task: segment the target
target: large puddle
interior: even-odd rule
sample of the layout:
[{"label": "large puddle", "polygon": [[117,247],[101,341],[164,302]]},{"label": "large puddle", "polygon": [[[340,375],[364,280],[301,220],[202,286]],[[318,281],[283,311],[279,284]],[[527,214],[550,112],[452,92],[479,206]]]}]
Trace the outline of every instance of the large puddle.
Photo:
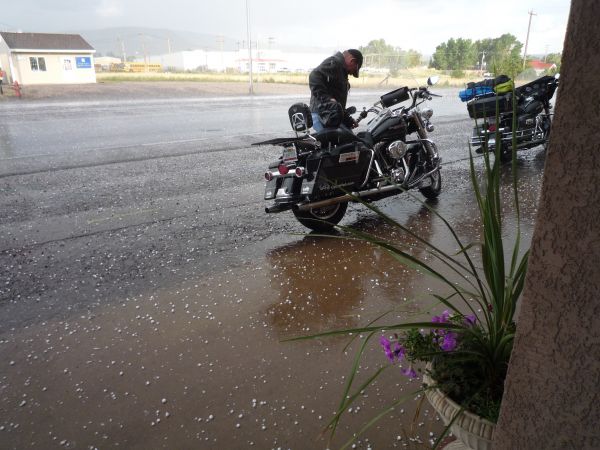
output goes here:
[{"label": "large puddle", "polygon": [[[403,267],[378,248],[364,242],[331,237],[291,236],[282,244],[263,244],[255,254],[240,257],[238,264],[219,274],[199,275],[195,279],[128,298],[116,298],[93,310],[76,313],[67,320],[37,323],[5,333],[0,340],[0,448],[164,448],[289,449],[327,448],[327,439],[320,434],[336,410],[361,337],[344,350],[349,341],[340,337],[282,343],[285,338],[341,328],[363,326],[386,310],[390,322],[408,318],[429,308],[438,285]],[[331,448],[338,447],[366,422],[403,394],[412,399],[386,416],[359,441],[357,448],[424,448],[443,428],[425,402],[417,419],[411,393],[419,389],[420,382],[405,379],[396,366],[386,371],[344,416]],[[422,236],[448,249],[455,248],[441,221],[413,199],[385,201],[381,207]],[[478,227],[467,187],[460,187],[436,206],[460,231],[461,237],[475,241]],[[395,241],[418,256],[428,258],[416,241],[362,210],[352,226]],[[540,172],[535,167],[523,170],[522,222],[525,239],[529,239],[535,214]],[[360,365],[358,377],[362,381],[387,361],[374,338]]]}]

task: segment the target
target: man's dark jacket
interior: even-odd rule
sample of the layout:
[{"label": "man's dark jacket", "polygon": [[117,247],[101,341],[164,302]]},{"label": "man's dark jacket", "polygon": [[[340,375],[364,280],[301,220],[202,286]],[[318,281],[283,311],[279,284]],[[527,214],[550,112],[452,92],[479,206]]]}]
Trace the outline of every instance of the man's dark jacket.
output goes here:
[{"label": "man's dark jacket", "polygon": [[345,67],[345,61],[342,52],[337,52],[336,54],[326,59],[316,68],[310,73],[309,80],[309,86],[311,91],[310,108],[311,112],[319,113],[319,104],[329,102],[332,97],[339,102],[345,110],[348,92],[350,85],[348,81],[348,73]]}]

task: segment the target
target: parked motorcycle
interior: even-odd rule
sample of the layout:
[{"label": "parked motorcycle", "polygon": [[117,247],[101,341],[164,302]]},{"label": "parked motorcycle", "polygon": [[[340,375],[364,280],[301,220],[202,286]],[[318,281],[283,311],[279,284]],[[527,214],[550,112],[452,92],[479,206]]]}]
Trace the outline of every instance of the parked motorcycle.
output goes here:
[{"label": "parked motorcycle", "polygon": [[[550,101],[558,85],[559,75],[551,76],[544,76],[529,83],[516,88],[514,94],[510,92],[503,94],[488,93],[474,97],[467,105],[470,117],[476,119],[476,124],[473,130],[471,144],[479,154],[487,150],[494,153],[497,144],[500,144],[500,157],[503,162],[512,160],[513,136],[513,123],[514,99],[516,103],[516,127],[514,133],[516,140],[516,150],[530,149],[539,145],[547,146],[550,133],[552,118]],[[478,118],[482,121],[477,123]]]},{"label": "parked motorcycle", "polygon": [[[403,87],[385,94],[371,107],[360,112],[357,123],[372,113],[376,114],[368,123],[366,130],[355,134],[347,127],[327,128],[311,135],[308,130],[312,125],[311,113],[307,105],[300,103],[292,105],[288,113],[295,137],[277,138],[252,145],[272,145],[282,147],[282,154],[277,161],[270,164],[265,174],[266,183],[264,199],[271,203],[265,209],[268,214],[291,210],[300,223],[314,231],[327,231],[341,221],[347,209],[348,202],[379,200],[410,189],[417,189],[427,198],[435,198],[440,194],[442,183],[440,171],[441,161],[435,144],[427,135],[435,129],[430,120],[434,110],[418,108],[422,103],[436,95],[430,92],[429,87],[437,82],[437,77],[432,77],[427,80],[428,87],[412,88]],[[345,114],[356,114],[356,108],[349,108]],[[399,104],[408,100],[412,101],[407,107]],[[413,133],[417,134],[414,139],[406,139]]]}]

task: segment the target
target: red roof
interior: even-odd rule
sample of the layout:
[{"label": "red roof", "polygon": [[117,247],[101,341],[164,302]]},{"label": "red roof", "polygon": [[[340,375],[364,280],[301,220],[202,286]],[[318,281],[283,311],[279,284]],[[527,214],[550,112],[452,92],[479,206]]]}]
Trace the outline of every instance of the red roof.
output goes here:
[{"label": "red roof", "polygon": [[542,61],[536,60],[529,62],[529,66],[537,70],[544,70],[549,69],[555,66],[555,64],[553,63],[546,63]]}]

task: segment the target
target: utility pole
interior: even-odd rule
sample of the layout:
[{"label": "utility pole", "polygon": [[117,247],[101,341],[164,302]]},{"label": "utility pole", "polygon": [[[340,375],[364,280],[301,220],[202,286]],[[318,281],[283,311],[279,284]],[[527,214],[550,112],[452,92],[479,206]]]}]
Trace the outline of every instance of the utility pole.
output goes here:
[{"label": "utility pole", "polygon": [[527,53],[528,43],[530,31],[532,16],[536,15],[538,15],[532,11],[534,10],[531,10],[527,13],[530,15],[527,33],[523,58],[523,69],[525,69]]},{"label": "utility pole", "polygon": [[121,49],[122,55],[122,62],[125,63],[126,61],[126,57],[124,41],[119,37],[117,37],[118,42],[120,42]]},{"label": "utility pole", "polygon": [[167,42],[168,52],[169,56],[172,52],[170,37],[167,37]]},{"label": "utility pole", "polygon": [[249,94],[252,95],[254,94],[253,85],[252,57],[251,40],[250,26],[249,13],[248,0],[246,0],[246,8],[247,30],[247,35],[249,46],[248,44],[249,62]]}]

